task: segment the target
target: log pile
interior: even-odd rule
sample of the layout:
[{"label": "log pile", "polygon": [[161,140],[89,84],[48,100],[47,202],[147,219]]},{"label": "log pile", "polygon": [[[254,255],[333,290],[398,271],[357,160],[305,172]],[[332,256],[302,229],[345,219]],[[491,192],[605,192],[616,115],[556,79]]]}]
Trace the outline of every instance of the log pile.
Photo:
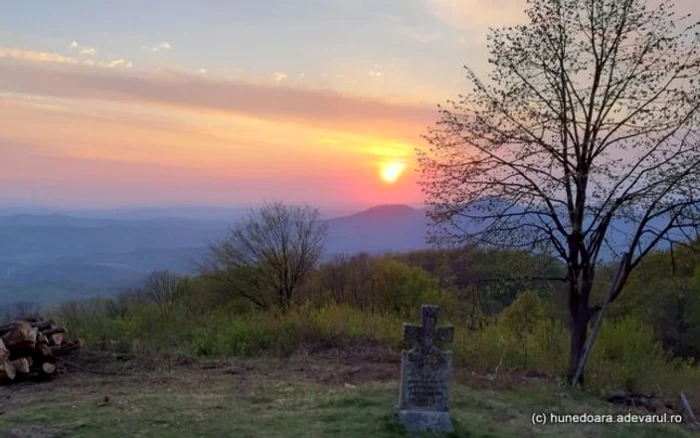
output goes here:
[{"label": "log pile", "polygon": [[0,383],[8,383],[13,381],[29,379],[37,379],[44,380],[49,379],[65,370],[57,361],[58,357],[68,354],[78,349],[83,345],[80,340],[67,342],[64,338],[67,333],[66,327],[58,326],[53,320],[45,321],[32,318],[0,326]]}]

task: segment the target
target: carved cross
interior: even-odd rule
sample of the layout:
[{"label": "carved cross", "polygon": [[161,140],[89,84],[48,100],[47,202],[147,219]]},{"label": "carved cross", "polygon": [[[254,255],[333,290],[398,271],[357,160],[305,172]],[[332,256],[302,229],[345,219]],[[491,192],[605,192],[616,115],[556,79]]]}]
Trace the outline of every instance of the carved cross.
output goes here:
[{"label": "carved cross", "polygon": [[422,325],[404,323],[404,340],[411,345],[418,345],[421,349],[430,348],[434,346],[438,347],[443,343],[448,343],[453,341],[454,327],[450,325],[442,327],[437,327],[437,322],[439,314],[439,307],[434,305],[422,305]]}]

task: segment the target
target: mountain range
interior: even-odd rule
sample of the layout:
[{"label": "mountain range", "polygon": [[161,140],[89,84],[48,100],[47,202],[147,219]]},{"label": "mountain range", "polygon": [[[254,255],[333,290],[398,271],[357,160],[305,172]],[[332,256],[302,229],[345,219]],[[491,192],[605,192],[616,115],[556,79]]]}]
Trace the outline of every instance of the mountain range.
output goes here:
[{"label": "mountain range", "polygon": [[[145,213],[134,211],[114,217],[100,218],[90,214],[83,217],[61,214],[21,214],[0,216],[0,304],[18,301],[54,301],[115,293],[126,288],[137,286],[152,270],[167,269],[183,274],[195,274],[197,262],[206,254],[206,242],[223,237],[234,220],[240,217],[242,211],[229,211],[231,219],[197,219],[168,217],[165,210],[151,219],[144,219]],[[343,253],[351,254],[363,251],[373,254],[424,248],[428,222],[423,210],[404,205],[382,205],[354,214],[327,220],[329,231],[325,244],[326,256]]]},{"label": "mountain range", "polygon": [[[47,302],[117,293],[125,288],[136,287],[153,271],[166,269],[182,274],[197,274],[197,264],[207,253],[207,242],[222,238],[236,219],[240,219],[246,210],[235,209],[206,211],[198,216],[194,211],[181,209],[174,212],[189,212],[188,217],[171,217],[172,209],[121,211],[111,217],[98,217],[94,214],[77,215],[28,213],[0,216],[0,304],[19,301]],[[327,219],[329,230],[325,243],[325,256],[363,252],[373,254],[428,248],[425,239],[429,228],[425,210],[403,205],[381,205],[350,215]],[[617,248],[635,227],[617,218],[611,224],[609,240]],[[600,257],[609,261],[615,254],[605,247]],[[464,223],[459,227],[474,230],[474,224]]]}]

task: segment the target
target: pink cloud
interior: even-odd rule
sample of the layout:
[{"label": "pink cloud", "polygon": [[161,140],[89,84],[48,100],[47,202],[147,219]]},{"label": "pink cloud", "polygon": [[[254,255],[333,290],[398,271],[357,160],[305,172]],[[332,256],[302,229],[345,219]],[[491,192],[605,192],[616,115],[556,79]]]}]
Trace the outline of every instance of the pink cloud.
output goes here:
[{"label": "pink cloud", "polygon": [[336,129],[358,130],[364,132],[401,134],[405,139],[407,132],[415,140],[437,117],[437,109],[427,106],[387,102],[377,99],[344,95],[330,91],[315,90],[268,84],[260,84],[231,80],[217,80],[198,75],[172,72],[128,73],[124,71],[117,72],[83,66],[68,66],[0,58],[0,89],[11,92],[67,98],[176,107],[197,110],[220,111],[262,119],[287,121]]}]

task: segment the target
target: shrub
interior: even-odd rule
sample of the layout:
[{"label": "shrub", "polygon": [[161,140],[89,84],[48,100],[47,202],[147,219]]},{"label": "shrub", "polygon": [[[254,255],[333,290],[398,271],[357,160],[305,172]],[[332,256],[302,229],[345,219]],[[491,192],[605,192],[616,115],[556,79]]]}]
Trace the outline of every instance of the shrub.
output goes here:
[{"label": "shrub", "polygon": [[657,387],[660,377],[677,367],[677,361],[669,361],[660,343],[655,339],[653,329],[632,316],[627,316],[617,321],[604,321],[598,339],[593,348],[589,361],[587,372],[587,380],[599,388],[622,387],[627,390],[634,391],[650,390]]},{"label": "shrub", "polygon": [[533,331],[536,326],[542,323],[545,319],[545,307],[541,299],[537,293],[532,291],[528,291],[519,295],[512,304],[505,309],[499,317],[499,324],[503,327],[509,329],[517,338],[521,340],[529,333]]},{"label": "shrub", "polygon": [[[402,323],[410,321],[419,322],[418,303],[409,318],[389,309],[363,309],[347,304],[332,303],[316,306],[306,303],[283,312],[241,311],[234,300],[210,311],[195,312],[186,304],[191,297],[185,294],[182,302],[168,304],[147,302],[135,296],[123,297],[119,300],[97,299],[63,305],[53,316],[69,327],[73,334],[84,339],[91,347],[114,352],[169,352],[174,350],[200,356],[226,356],[267,354],[288,355],[303,347],[308,349],[336,347],[365,342],[402,347]],[[466,330],[466,320],[454,319],[448,308],[440,322],[454,324],[456,328],[454,343],[447,347],[453,351],[456,364],[480,373],[503,374],[514,371],[536,370],[551,375],[563,377],[568,353],[568,330],[559,320],[549,317],[544,303],[535,292],[522,293],[495,321],[480,330]],[[700,404],[700,372],[690,361],[670,360],[655,337],[653,329],[632,316],[605,321],[587,366],[587,386],[591,389],[621,388],[634,391],[650,391],[664,388],[675,397],[683,389]],[[408,288],[397,294],[408,302],[412,299]],[[450,297],[438,294],[436,299],[442,306]],[[391,264],[390,268],[400,273],[405,272],[403,267]]]}]

